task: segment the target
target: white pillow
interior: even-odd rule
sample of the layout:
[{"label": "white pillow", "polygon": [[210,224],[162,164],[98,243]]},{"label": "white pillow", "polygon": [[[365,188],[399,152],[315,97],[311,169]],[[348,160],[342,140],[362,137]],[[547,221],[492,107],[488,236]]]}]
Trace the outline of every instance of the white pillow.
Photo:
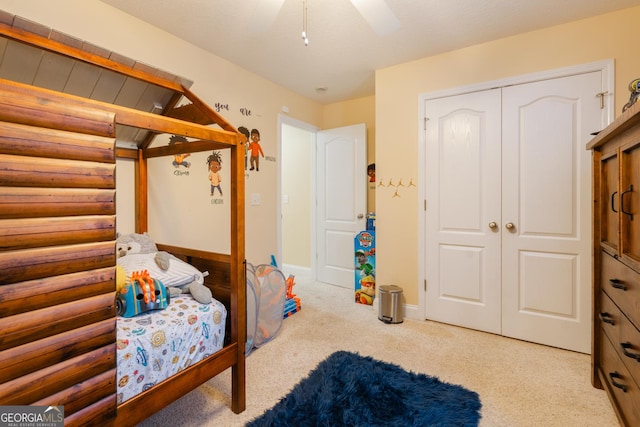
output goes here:
[{"label": "white pillow", "polygon": [[169,258],[169,268],[165,271],[158,266],[155,260],[155,253],[133,254],[129,254],[117,259],[117,263],[123,267],[128,277],[135,271],[147,270],[151,278],[158,279],[167,287],[178,287],[190,284],[195,281],[200,284],[204,284],[204,275],[194,267],[171,254]]}]

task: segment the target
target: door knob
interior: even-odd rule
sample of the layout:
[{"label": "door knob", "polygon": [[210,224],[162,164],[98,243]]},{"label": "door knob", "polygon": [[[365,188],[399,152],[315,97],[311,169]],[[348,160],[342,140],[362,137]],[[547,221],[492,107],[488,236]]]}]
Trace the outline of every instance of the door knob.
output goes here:
[{"label": "door knob", "polygon": [[515,225],[511,222],[507,222],[509,223],[505,224],[505,228],[508,228],[506,229],[511,230],[515,228]]},{"label": "door knob", "polygon": [[364,215],[361,213],[360,212],[357,216],[358,219],[360,219],[364,218]]},{"label": "door knob", "polygon": [[494,221],[493,221],[488,224],[489,228],[494,229],[494,231],[497,227],[497,223]]}]

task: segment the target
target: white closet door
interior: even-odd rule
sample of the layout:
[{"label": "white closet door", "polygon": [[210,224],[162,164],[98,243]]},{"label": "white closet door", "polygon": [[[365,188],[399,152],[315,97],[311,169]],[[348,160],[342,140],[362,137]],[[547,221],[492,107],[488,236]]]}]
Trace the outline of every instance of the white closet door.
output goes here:
[{"label": "white closet door", "polygon": [[[591,157],[585,146],[594,131],[601,129],[602,117],[599,99],[594,95],[601,91],[601,72],[578,75],[503,88],[503,200],[503,241],[503,308],[503,335],[586,353],[591,351]],[[508,224],[514,224],[511,229],[504,228]]]},{"label": "white closet door", "polygon": [[425,217],[426,279],[426,318],[585,353],[590,353],[591,258],[590,155],[585,146],[592,132],[602,128],[605,115],[596,94],[602,91],[602,77],[601,71],[426,101],[426,213]]},{"label": "white closet door", "polygon": [[425,109],[428,118],[426,142],[427,196],[426,223],[426,312],[429,319],[500,334],[501,322],[500,234],[497,230],[501,220],[501,150],[500,143],[501,121],[501,90],[497,89],[427,101]]}]

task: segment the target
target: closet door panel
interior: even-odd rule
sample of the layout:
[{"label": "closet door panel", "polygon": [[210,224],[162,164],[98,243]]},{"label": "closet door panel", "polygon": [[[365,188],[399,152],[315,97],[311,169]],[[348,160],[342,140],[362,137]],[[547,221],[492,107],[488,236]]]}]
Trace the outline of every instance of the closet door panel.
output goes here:
[{"label": "closet door panel", "polygon": [[599,127],[601,111],[595,94],[601,86],[600,71],[586,74],[503,88],[503,165],[502,215],[505,229],[502,234],[502,304],[503,335],[586,353],[590,352],[591,331],[590,322],[591,253],[590,204],[591,198],[590,153],[583,149],[594,126]]},{"label": "closet door panel", "polygon": [[427,318],[453,324],[496,333],[500,333],[500,183],[500,89],[427,101],[425,108],[429,120],[427,126],[427,205],[426,218],[427,240],[426,255],[427,291],[426,298]]}]

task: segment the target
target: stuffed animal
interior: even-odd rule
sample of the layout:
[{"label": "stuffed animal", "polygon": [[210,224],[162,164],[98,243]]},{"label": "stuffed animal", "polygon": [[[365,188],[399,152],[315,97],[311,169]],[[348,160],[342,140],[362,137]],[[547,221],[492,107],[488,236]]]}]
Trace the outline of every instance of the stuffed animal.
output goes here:
[{"label": "stuffed animal", "polygon": [[[172,257],[169,253],[159,250],[147,233],[140,234],[136,233],[122,235],[118,234],[116,242],[116,256],[119,258],[124,257],[130,254],[138,254],[155,253],[154,259],[156,264],[162,270],[167,272],[170,267],[170,261]],[[182,293],[190,293],[195,300],[203,304],[211,303],[212,297],[211,289],[202,284],[195,281],[182,287],[168,287],[167,290],[171,298],[177,297]]]},{"label": "stuffed animal", "polygon": [[119,292],[126,286],[127,277],[126,276],[126,272],[122,266],[118,265],[116,265],[116,291]]}]

